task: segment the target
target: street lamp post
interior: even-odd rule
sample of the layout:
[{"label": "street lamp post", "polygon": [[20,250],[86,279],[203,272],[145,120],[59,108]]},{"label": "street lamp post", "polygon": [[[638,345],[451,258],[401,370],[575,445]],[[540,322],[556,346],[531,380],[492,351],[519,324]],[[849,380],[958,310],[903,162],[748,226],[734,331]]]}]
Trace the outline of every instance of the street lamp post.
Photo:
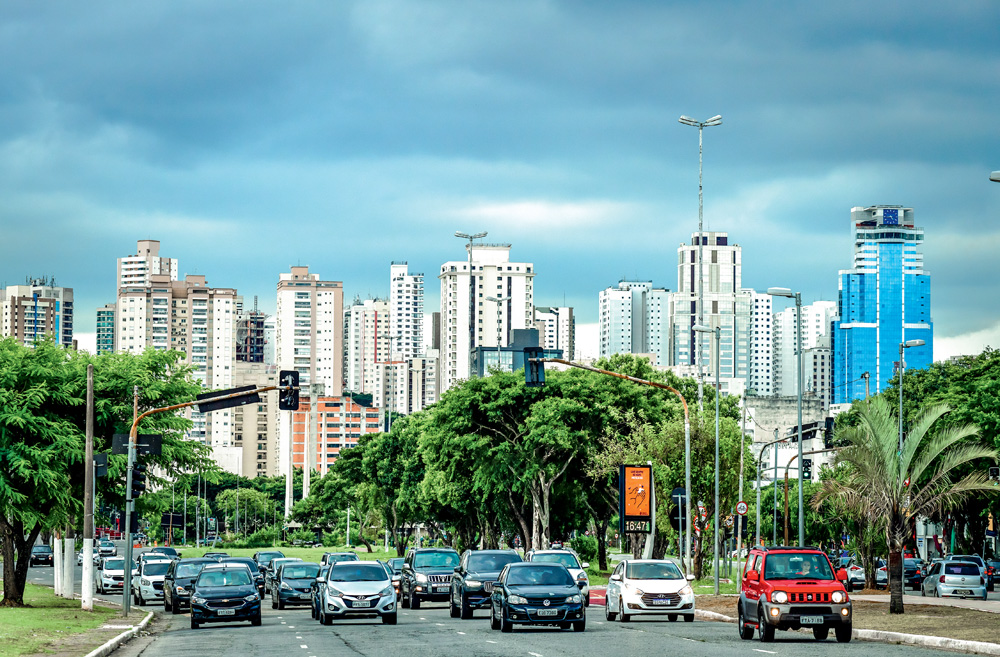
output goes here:
[{"label": "street lamp post", "polygon": [[[756,544],[761,545],[760,531],[761,521],[761,474],[763,469],[764,453],[768,446],[774,445],[780,442],[786,442],[788,438],[782,438],[766,443],[762,448],[760,454],[760,460],[757,471],[757,512],[756,535]],[[774,484],[775,486],[775,513],[774,517],[775,535],[774,543],[776,543],[776,531],[777,521],[776,523],[777,513],[776,481],[777,473],[777,456],[775,452],[774,458],[775,464]]]},{"label": "street lamp post", "polygon": [[[698,244],[698,275],[697,325],[703,325],[703,270],[702,266],[703,228],[703,128],[720,125],[722,121],[721,115],[716,115],[705,121],[699,121],[683,114],[679,119],[680,123],[698,128],[699,136],[699,219],[697,240]],[[703,413],[703,376],[701,339],[699,334],[696,343],[699,378],[698,376],[699,411]]]},{"label": "street lamp post", "polygon": [[715,446],[714,517],[714,540],[713,561],[714,583],[714,594],[719,595],[719,545],[720,541],[719,474],[720,461],[719,454],[719,398],[721,392],[719,382],[720,356],[721,346],[721,327],[717,327],[713,330],[707,326],[695,325],[694,330],[699,333],[714,333],[716,342],[715,377]]},{"label": "street lamp post", "polygon": [[[498,295],[496,296],[490,296],[486,297],[487,300],[495,302],[497,306],[497,316],[498,320],[497,329],[497,367],[500,368],[501,355],[502,329],[502,317],[501,302],[508,301],[513,297],[509,296]],[[484,374],[486,373],[486,369],[484,366]]]},{"label": "street lamp post", "polygon": [[802,454],[803,449],[802,442],[802,411],[803,389],[803,358],[802,331],[802,309],[801,294],[786,288],[769,287],[767,293],[772,296],[780,296],[794,299],[796,306],[796,340],[798,369],[797,380],[797,419],[799,476],[798,477],[798,545],[802,546],[805,542],[803,489],[804,485],[801,474]]},{"label": "street lamp post", "polygon": [[470,356],[475,344],[475,281],[472,271],[472,249],[473,241],[485,237],[488,233],[484,231],[478,233],[472,234],[457,231],[453,234],[458,238],[468,240],[468,271],[470,279],[469,290],[469,303],[470,307],[469,324],[469,352]]},{"label": "street lamp post", "polygon": [[[900,480],[904,477],[902,462],[903,440],[903,384],[905,367],[904,354],[904,350],[907,348],[923,346],[926,342],[920,338],[899,343],[899,398],[898,421],[899,430],[898,435],[899,462]],[[901,559],[901,565],[903,581],[905,582],[905,559]]]}]

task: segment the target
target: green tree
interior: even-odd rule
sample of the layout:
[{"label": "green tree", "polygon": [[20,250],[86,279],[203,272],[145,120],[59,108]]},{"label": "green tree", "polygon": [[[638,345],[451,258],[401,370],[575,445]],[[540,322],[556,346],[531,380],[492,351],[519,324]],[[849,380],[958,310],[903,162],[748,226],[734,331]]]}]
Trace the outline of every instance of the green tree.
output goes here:
[{"label": "green tree", "polygon": [[874,523],[879,518],[886,519],[885,537],[889,554],[890,613],[903,613],[901,570],[902,549],[913,518],[954,506],[973,491],[985,491],[993,488],[983,472],[975,472],[962,476],[956,473],[962,465],[981,459],[996,459],[997,451],[970,440],[977,436],[978,429],[972,425],[936,429],[935,423],[950,410],[944,404],[928,408],[915,419],[901,453],[898,449],[898,422],[888,403],[882,397],[860,407],[858,425],[847,430],[845,437],[849,445],[837,453],[836,463],[846,463],[851,467],[845,479],[830,478],[825,481],[822,490],[812,500],[816,509],[827,499],[836,499],[858,516]]}]

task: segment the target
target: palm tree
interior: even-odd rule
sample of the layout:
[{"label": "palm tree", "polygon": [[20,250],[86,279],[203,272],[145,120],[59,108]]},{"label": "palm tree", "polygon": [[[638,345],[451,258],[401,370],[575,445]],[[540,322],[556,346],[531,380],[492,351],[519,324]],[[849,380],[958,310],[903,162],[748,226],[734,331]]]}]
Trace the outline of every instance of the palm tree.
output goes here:
[{"label": "palm tree", "polygon": [[958,426],[932,431],[934,423],[951,409],[945,405],[935,405],[922,411],[913,424],[900,454],[898,446],[898,420],[889,403],[881,396],[859,405],[859,424],[843,433],[850,445],[837,452],[836,463],[848,464],[847,480],[826,480],[822,490],[814,497],[813,504],[817,508],[827,499],[837,499],[861,519],[884,520],[889,557],[888,566],[890,597],[890,613],[903,613],[902,550],[914,518],[944,511],[954,506],[972,491],[996,490],[983,470],[958,478],[956,470],[962,465],[981,459],[995,459],[998,451],[968,440],[978,436],[979,428],[973,425]]}]

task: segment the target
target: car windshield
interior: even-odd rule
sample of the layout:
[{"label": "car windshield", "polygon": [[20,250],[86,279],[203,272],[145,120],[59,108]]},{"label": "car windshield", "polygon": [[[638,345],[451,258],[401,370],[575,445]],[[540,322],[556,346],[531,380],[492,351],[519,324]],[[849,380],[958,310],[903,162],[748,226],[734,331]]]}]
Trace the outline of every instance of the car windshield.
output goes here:
[{"label": "car windshield", "polygon": [[979,566],[984,566],[984,562],[980,557],[973,555],[963,555],[954,557],[962,561],[975,563]]},{"label": "car windshield", "polygon": [[197,587],[216,587],[239,586],[247,586],[251,584],[250,576],[249,572],[243,569],[235,568],[226,570],[216,569],[202,572],[197,581]]},{"label": "car windshield", "polygon": [[256,563],[248,557],[226,557],[221,560],[222,563],[239,563],[245,565],[250,569],[252,573],[258,573],[259,571]]},{"label": "car windshield", "polygon": [[468,567],[469,571],[494,572],[499,572],[507,564],[521,561],[520,557],[515,553],[494,553],[480,554],[474,553],[469,556]]},{"label": "car windshield", "polygon": [[178,578],[192,578],[197,577],[206,564],[203,563],[179,563],[175,570],[174,576]]},{"label": "car windshield", "polygon": [[52,553],[53,551],[51,547],[47,546],[36,546],[32,548],[32,553]]},{"label": "car windshield", "polygon": [[348,561],[358,561],[359,559],[356,554],[332,554],[327,556],[327,563],[330,564]]},{"label": "car windshield", "polygon": [[566,569],[556,565],[552,566],[536,566],[511,568],[506,579],[507,584],[513,586],[574,586],[574,580]]},{"label": "car windshield", "polygon": [[765,579],[811,579],[830,580],[834,579],[829,563],[824,555],[818,554],[791,554],[771,553],[767,555],[765,566]]},{"label": "car windshield", "polygon": [[259,562],[263,564],[269,564],[273,559],[280,558],[284,557],[283,553],[279,552],[266,552],[264,553],[260,553],[258,557]]},{"label": "car windshield", "polygon": [[457,553],[453,552],[421,552],[414,555],[413,568],[453,568],[457,566],[459,562],[459,557]]},{"label": "car windshield", "polygon": [[908,558],[909,559],[904,559],[904,567],[920,567],[921,565],[920,560]]},{"label": "car windshield", "polygon": [[580,569],[580,565],[576,557],[570,553],[561,552],[559,553],[540,553],[533,555],[531,561],[545,563],[557,563],[570,568]]},{"label": "car windshield", "polygon": [[977,576],[980,574],[979,567],[973,563],[951,562],[943,564],[943,573],[946,575],[973,575]]},{"label": "car windshield", "polygon": [[113,543],[109,541],[103,541],[100,543],[100,547],[114,547]]},{"label": "car windshield", "polygon": [[110,559],[105,561],[103,569],[107,570],[124,570],[124,559]]},{"label": "car windshield", "polygon": [[282,571],[282,577],[285,579],[308,579],[317,578],[319,571],[319,566],[314,564],[305,564],[303,565],[285,566]]},{"label": "car windshield", "polygon": [[156,576],[165,575],[170,565],[170,562],[147,562],[143,568],[143,576]]},{"label": "car windshield", "polygon": [[328,580],[332,582],[384,581],[389,579],[387,572],[382,566],[370,564],[353,564],[345,562],[331,567]]},{"label": "car windshield", "polygon": [[405,558],[393,558],[388,561],[388,564],[396,574],[397,573],[401,572],[402,566],[405,561]]},{"label": "car windshield", "polygon": [[679,569],[672,563],[629,563],[626,567],[626,576],[631,579],[646,580],[672,580],[683,579],[683,576]]}]

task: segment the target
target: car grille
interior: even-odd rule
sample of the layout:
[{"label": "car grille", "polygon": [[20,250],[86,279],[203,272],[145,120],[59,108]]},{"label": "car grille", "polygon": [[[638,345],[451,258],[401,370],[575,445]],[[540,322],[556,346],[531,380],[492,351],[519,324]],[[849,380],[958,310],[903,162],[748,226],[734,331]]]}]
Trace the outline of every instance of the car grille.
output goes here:
[{"label": "car grille", "polygon": [[794,606],[790,608],[789,613],[793,615],[805,615],[828,614],[834,613],[830,607],[807,606],[797,607]]},{"label": "car grille", "polygon": [[493,582],[489,581],[485,582],[484,582],[483,586],[485,594],[486,593],[492,593],[493,587]]},{"label": "car grille", "polygon": [[431,583],[435,584],[450,583],[451,576],[447,575],[429,575],[427,580]]},{"label": "car grille", "polygon": [[680,601],[680,595],[676,593],[659,595],[646,593],[640,598],[644,604],[650,606],[654,606],[656,600],[667,600],[666,605],[669,606],[676,606]]},{"label": "car grille", "polygon": [[163,589],[163,582],[161,581],[153,581],[152,585],[155,591],[156,590],[162,591]]},{"label": "car grille", "polygon": [[116,575],[111,577],[112,580],[116,582],[123,582],[125,577]]},{"label": "car grille", "polygon": [[231,608],[241,607],[245,601],[241,598],[236,598],[234,599],[228,599],[208,600],[206,606],[214,609]]},{"label": "car grille", "polygon": [[797,602],[830,602],[830,593],[788,593],[788,602],[792,603]]}]

